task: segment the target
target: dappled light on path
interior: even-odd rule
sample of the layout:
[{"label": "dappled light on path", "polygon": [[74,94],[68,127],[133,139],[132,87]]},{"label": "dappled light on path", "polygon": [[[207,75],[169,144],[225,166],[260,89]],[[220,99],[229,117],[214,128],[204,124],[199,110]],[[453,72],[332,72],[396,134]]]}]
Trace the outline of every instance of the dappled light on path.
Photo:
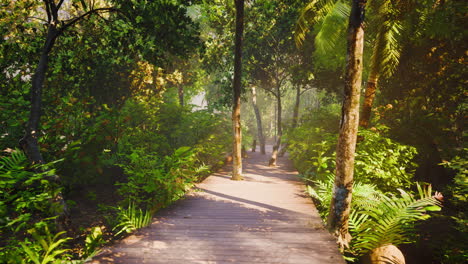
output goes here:
[{"label": "dappled light on path", "polygon": [[345,263],[336,246],[334,239],[324,228],[312,202],[304,193],[304,187],[298,179],[297,174],[286,158],[279,158],[278,167],[268,167],[267,161],[268,155],[248,152],[249,157],[244,160],[244,181],[231,181],[228,168],[209,177],[195,188],[186,198],[159,212],[155,217],[151,226],[141,230],[112,247],[107,248],[91,263],[303,263]]}]

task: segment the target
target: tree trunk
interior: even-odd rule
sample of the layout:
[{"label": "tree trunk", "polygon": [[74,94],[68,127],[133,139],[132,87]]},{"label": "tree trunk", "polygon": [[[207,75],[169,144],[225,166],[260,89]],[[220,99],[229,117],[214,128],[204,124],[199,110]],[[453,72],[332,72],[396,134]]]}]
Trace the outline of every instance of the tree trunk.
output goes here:
[{"label": "tree trunk", "polygon": [[378,79],[378,74],[372,73],[371,74],[367,83],[365,95],[360,117],[359,124],[360,126],[364,128],[368,128],[370,120],[372,106],[374,100],[377,87]]},{"label": "tree trunk", "polygon": [[296,128],[297,126],[299,114],[300,103],[301,91],[301,86],[298,85],[296,88],[296,98],[295,105],[293,110],[292,127],[292,128]]},{"label": "tree trunk", "polygon": [[184,104],[184,90],[182,85],[180,84],[178,84],[178,95],[180,107],[181,105],[183,108]]},{"label": "tree trunk", "polygon": [[364,39],[364,34],[363,25],[366,0],[353,0],[351,13],[349,20],[347,42],[347,59],[344,92],[344,99],[342,107],[342,116],[340,126],[340,130],[336,154],[336,164],[335,179],[333,193],[328,219],[328,229],[336,236],[341,249],[348,246],[351,237],[348,230],[348,222],[352,195],[353,181],[354,159],[355,152],[359,118],[359,109],[360,89],[362,77],[362,62]]},{"label": "tree trunk", "polygon": [[282,113],[281,115],[282,109],[280,91],[279,87],[277,87],[277,96],[276,94],[277,102],[277,139],[275,144],[273,148],[272,155],[269,161],[269,166],[276,166],[276,165],[278,154],[279,147],[281,146],[282,130],[281,121],[282,123]]},{"label": "tree trunk", "polygon": [[53,46],[58,35],[57,29],[53,25],[49,25],[47,34],[45,43],[44,43],[38,65],[32,78],[31,95],[31,106],[29,119],[26,128],[26,132],[24,136],[20,141],[21,146],[27,155],[32,164],[43,164],[44,162],[42,155],[41,155],[38,143],[39,125],[41,113],[42,101],[42,93],[43,85],[48,67],[49,53]]},{"label": "tree trunk", "polygon": [[265,147],[265,138],[263,134],[263,129],[261,117],[260,112],[257,105],[256,98],[256,88],[254,87],[252,87],[252,103],[256,118],[257,124],[257,132],[260,146],[260,150],[261,154],[266,154]]},{"label": "tree trunk", "polygon": [[[59,34],[57,28],[53,25],[49,25],[46,38],[36,70],[32,78],[31,95],[31,105],[30,114],[24,137],[19,142],[21,147],[28,157],[29,161],[33,164],[43,164],[45,163],[40,151],[39,143],[38,142],[40,117],[42,113],[42,95],[43,85],[48,68],[49,54]],[[60,230],[64,230],[67,222],[68,210],[64,199],[60,191],[51,202],[57,204],[57,208],[61,209],[56,220],[57,228]],[[60,179],[58,175],[47,176],[47,180],[52,182],[59,183]]]},{"label": "tree trunk", "polygon": [[243,31],[244,7],[244,0],[235,0],[236,10],[236,21],[235,44],[235,56],[234,69],[233,92],[233,109],[232,113],[233,131],[233,170],[231,180],[242,180],[242,170],[241,143],[242,141],[240,117],[240,108],[241,83],[242,61],[242,53]]}]

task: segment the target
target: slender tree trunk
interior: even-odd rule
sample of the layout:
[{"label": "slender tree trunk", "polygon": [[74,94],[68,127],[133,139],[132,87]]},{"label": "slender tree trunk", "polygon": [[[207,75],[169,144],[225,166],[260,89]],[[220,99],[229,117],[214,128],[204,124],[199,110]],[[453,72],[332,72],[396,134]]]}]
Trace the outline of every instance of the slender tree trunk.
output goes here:
[{"label": "slender tree trunk", "polygon": [[[42,112],[42,94],[43,86],[48,67],[49,58],[49,54],[59,34],[57,28],[53,25],[49,25],[46,38],[36,70],[32,78],[31,95],[31,106],[29,118],[24,136],[19,142],[21,147],[24,151],[32,164],[43,164],[45,163],[40,151],[39,143],[38,143],[40,119]],[[56,219],[56,223],[59,230],[65,230],[66,222],[67,222],[68,210],[65,201],[61,192],[59,192],[51,202],[57,204],[57,208],[61,209],[58,213],[58,218]],[[60,183],[60,179],[58,175],[52,175],[47,177],[47,180],[58,184]]]},{"label": "slender tree trunk", "polygon": [[296,128],[297,126],[298,121],[300,104],[301,91],[301,87],[299,84],[296,88],[296,98],[295,105],[293,110],[292,127],[292,128]]},{"label": "slender tree trunk", "polygon": [[359,118],[359,109],[360,89],[362,77],[362,62],[364,39],[364,34],[363,25],[366,0],[353,0],[352,4],[352,8],[349,20],[347,42],[347,59],[344,92],[344,99],[342,107],[342,114],[339,137],[337,146],[335,179],[333,192],[328,219],[328,228],[337,237],[341,250],[348,246],[351,237],[348,230],[348,223],[352,196],[353,180],[354,160]]},{"label": "slender tree trunk", "polygon": [[243,31],[244,7],[244,0],[235,0],[236,10],[236,21],[235,44],[235,58],[234,69],[233,92],[233,109],[232,113],[233,131],[233,170],[231,180],[242,180],[242,159],[241,154],[242,150],[241,145],[242,138],[241,131],[240,107],[241,83],[242,61],[242,53]]},{"label": "slender tree trunk", "polygon": [[184,104],[184,90],[182,85],[180,84],[178,84],[178,95],[180,107],[181,105],[183,108]]},{"label": "slender tree trunk", "polygon": [[265,138],[263,134],[263,129],[261,117],[260,112],[257,105],[256,96],[256,88],[254,87],[252,87],[252,103],[256,118],[257,124],[257,128],[258,138],[260,146],[260,150],[261,154],[266,154],[265,147]]},{"label": "slender tree trunk", "polygon": [[43,85],[48,67],[49,53],[53,46],[58,35],[57,29],[52,25],[48,26],[48,31],[39,61],[32,79],[31,96],[31,105],[30,114],[26,129],[26,132],[24,136],[20,141],[21,146],[27,155],[30,161],[34,164],[43,164],[44,162],[42,155],[41,155],[38,143],[39,125],[40,121],[42,102],[42,93]]},{"label": "slender tree trunk", "polygon": [[282,130],[281,121],[282,123],[282,109],[280,91],[279,87],[277,87],[277,96],[276,94],[277,102],[277,139],[275,144],[273,148],[272,155],[269,161],[269,166],[276,166],[276,165],[278,154],[279,147],[281,146]]},{"label": "slender tree trunk", "polygon": [[371,111],[376,92],[379,77],[377,73],[371,73],[367,83],[365,95],[360,118],[359,125],[364,128],[368,128],[370,121]]}]

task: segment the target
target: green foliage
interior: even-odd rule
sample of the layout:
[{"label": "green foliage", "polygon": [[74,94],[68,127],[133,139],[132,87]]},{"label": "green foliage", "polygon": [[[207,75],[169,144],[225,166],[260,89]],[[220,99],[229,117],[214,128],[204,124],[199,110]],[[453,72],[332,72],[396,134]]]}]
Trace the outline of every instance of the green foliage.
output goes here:
[{"label": "green foliage", "polygon": [[[327,217],[329,212],[329,205],[330,205],[333,193],[332,193],[334,182],[334,175],[329,175],[326,181],[318,180],[312,182],[313,186],[309,185],[307,187],[307,191],[310,196],[319,202],[318,207],[320,215],[324,221]],[[355,182],[353,186],[353,190],[352,207],[353,210],[361,210],[367,208],[380,201],[381,197],[383,194],[375,185],[371,184],[364,184],[359,182]]]},{"label": "green foliage", "polygon": [[[353,187],[352,212],[349,221],[349,231],[352,237],[350,247],[345,251],[350,260],[354,260],[371,250],[386,244],[398,245],[404,243],[413,243],[416,232],[415,227],[416,222],[428,219],[430,217],[427,212],[440,210],[441,203],[433,196],[431,187],[423,188],[417,185],[419,198],[400,189],[400,196],[392,195],[384,195],[375,185],[356,182]],[[313,186],[307,186],[308,193],[318,202],[317,207],[322,218],[326,219],[329,211],[329,207],[333,193],[334,178],[331,176],[325,181],[315,181]]]},{"label": "green foliage", "polygon": [[359,210],[355,211],[350,219],[350,232],[353,238],[350,251],[354,256],[360,256],[371,250],[386,244],[398,245],[404,243],[410,243],[414,242],[415,229],[414,228],[417,221],[427,220],[430,216],[428,212],[441,210],[441,202],[436,198],[437,192],[433,197],[431,186],[425,188],[417,185],[419,198],[400,189],[400,197],[393,195],[391,196],[381,195],[378,203],[371,203]]},{"label": "green foliage", "polygon": [[157,153],[147,153],[142,149],[133,149],[131,154],[127,156],[128,162],[121,164],[127,176],[127,182],[123,183],[117,183],[119,187],[118,191],[125,199],[128,203],[135,202],[138,207],[154,210],[165,206],[183,196],[196,180],[197,175],[195,173],[200,170],[195,165],[196,162],[194,150],[187,147],[182,147],[174,151],[171,156],[166,156],[162,158],[158,158]]},{"label": "green foliage", "polygon": [[359,130],[359,136],[363,140],[357,144],[357,151],[355,161],[355,179],[363,183],[371,183],[377,185],[379,189],[385,192],[391,191],[397,188],[401,188],[408,189],[412,184],[412,180],[416,166],[413,160],[417,152],[415,148],[407,145],[404,145],[392,140],[384,135],[386,128],[382,127],[378,127],[379,130]]},{"label": "green foliage", "polygon": [[24,242],[19,242],[22,248],[26,254],[27,257],[25,263],[43,264],[52,263],[62,263],[62,258],[69,255],[65,253],[69,250],[61,248],[66,242],[72,238],[60,238],[66,232],[60,232],[54,235],[51,234],[49,230],[46,226],[42,233],[35,229],[30,230],[30,234],[31,234],[35,241],[30,243]]},{"label": "green foliage", "polygon": [[86,236],[85,240],[85,244],[83,253],[81,257],[85,259],[90,259],[99,252],[99,247],[103,245],[105,242],[103,238],[102,229],[99,227],[93,227],[92,229],[91,227],[91,232]]},{"label": "green foliage", "polygon": [[313,110],[308,114],[303,116],[300,125],[288,133],[289,145],[288,150],[293,161],[298,171],[308,176],[307,177],[313,180],[318,179],[325,180],[328,174],[333,172],[333,164],[334,160],[332,157],[337,136],[333,135],[338,132],[339,116],[339,105],[333,104],[320,109]]},{"label": "green foliage", "polygon": [[111,230],[115,232],[115,236],[119,236],[123,233],[130,233],[136,231],[136,230],[147,226],[151,224],[152,214],[150,210],[146,210],[144,211],[135,207],[135,203],[131,202],[126,210],[120,207],[117,208],[118,212],[117,214],[118,218],[118,224]]},{"label": "green foliage", "polygon": [[[386,128],[381,126],[370,130],[360,130],[355,160],[355,169],[354,176],[355,180],[364,184],[369,184],[376,185],[378,189],[384,192],[391,192],[398,188],[404,188],[406,189],[410,187],[416,165],[413,161],[417,152],[415,148],[407,145],[401,144],[385,136]],[[318,180],[325,181],[330,175],[334,175],[335,159],[335,151],[337,135],[337,128],[336,124],[338,117],[337,109],[333,107],[323,109],[314,112],[302,119],[302,124],[293,130],[289,136],[289,153],[297,168],[302,174],[305,179],[312,181]]]},{"label": "green foliage", "polygon": [[[58,209],[49,201],[57,195],[60,189],[46,178],[55,174],[55,170],[50,169],[54,162],[49,164],[34,166],[29,169],[26,155],[22,152],[18,150],[12,152],[10,156],[0,157],[0,233],[20,233],[27,229],[33,223],[38,223],[45,219],[54,216]],[[44,172],[33,172],[35,170]]]}]

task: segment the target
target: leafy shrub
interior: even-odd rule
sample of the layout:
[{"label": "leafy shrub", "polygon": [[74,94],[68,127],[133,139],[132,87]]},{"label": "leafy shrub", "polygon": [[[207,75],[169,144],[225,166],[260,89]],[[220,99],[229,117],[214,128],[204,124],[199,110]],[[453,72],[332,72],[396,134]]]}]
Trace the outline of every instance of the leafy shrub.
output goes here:
[{"label": "leafy shrub", "polygon": [[183,196],[196,180],[196,172],[201,169],[195,166],[196,161],[194,150],[188,147],[181,147],[175,151],[172,155],[159,158],[156,153],[147,153],[142,149],[133,149],[133,153],[126,157],[129,161],[121,165],[128,177],[126,183],[117,183],[119,187],[118,192],[124,197],[127,204],[135,202],[137,207],[147,210],[157,209],[165,206],[171,202],[178,199]]},{"label": "leafy shrub", "polygon": [[[57,186],[45,178],[55,174],[54,170],[49,168],[54,165],[51,163],[43,165],[39,165],[29,168],[26,156],[23,152],[17,150],[12,152],[10,156],[0,158],[0,230],[2,233],[6,232],[21,233],[32,224],[54,216],[59,208],[54,208],[54,203],[49,202],[61,191]],[[35,170],[44,172],[33,172]]]},{"label": "leafy shrub", "polygon": [[445,235],[437,241],[433,241],[430,245],[431,248],[438,253],[440,259],[441,259],[446,263],[463,263],[468,257],[467,235],[468,231],[468,217],[466,209],[468,206],[468,160],[465,158],[467,150],[465,147],[459,154],[448,161],[445,161],[441,164],[454,172],[453,182],[445,188],[446,195],[445,195],[447,206],[451,211],[443,216],[439,216],[443,224],[447,225],[450,231],[450,235]]},{"label": "leafy shrub", "polygon": [[371,183],[377,185],[379,189],[385,192],[389,192],[398,188],[408,189],[411,185],[416,165],[413,160],[417,153],[416,148],[407,145],[401,144],[383,135],[383,132],[387,129],[384,127],[378,127],[379,130],[360,130],[359,135],[363,140],[357,144],[357,151],[355,161],[355,180],[364,183]]},{"label": "leafy shrub", "polygon": [[318,179],[322,180],[326,180],[329,173],[333,171],[334,164],[333,153],[335,149],[339,123],[340,109],[338,104],[331,104],[319,109],[313,110],[302,117],[300,125],[293,129],[287,131],[288,145],[288,151],[296,167],[299,172],[308,175],[308,178],[314,180]]},{"label": "leafy shrub", "polygon": [[[412,161],[417,153],[415,148],[410,146],[404,145],[390,139],[377,130],[361,130],[359,133],[359,138],[364,139],[357,144],[355,162],[354,179],[359,182],[376,185],[378,189],[384,192],[391,192],[399,188],[410,188],[416,164]],[[292,132],[289,148],[291,157],[305,178],[312,181],[317,180],[325,180],[330,175],[334,175],[335,159],[336,136],[326,133],[320,128],[309,130],[300,127]]]}]

